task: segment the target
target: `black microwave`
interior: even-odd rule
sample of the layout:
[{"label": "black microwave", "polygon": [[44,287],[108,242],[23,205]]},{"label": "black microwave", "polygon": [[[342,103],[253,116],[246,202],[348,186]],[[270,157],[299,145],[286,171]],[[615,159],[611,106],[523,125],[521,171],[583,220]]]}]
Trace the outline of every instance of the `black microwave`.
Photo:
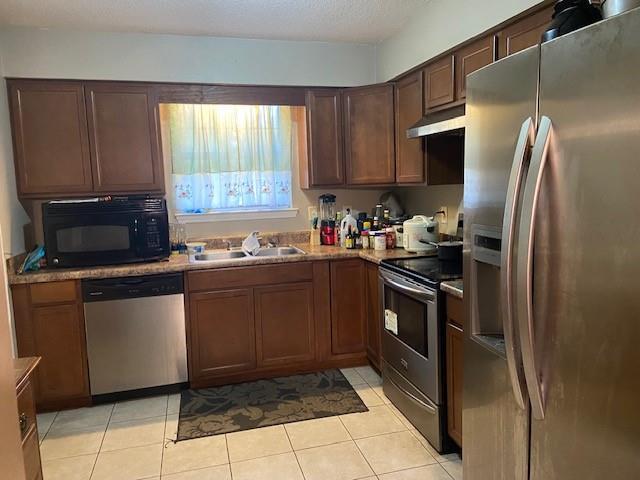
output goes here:
[{"label": "black microwave", "polygon": [[44,239],[48,267],[74,267],[108,265],[161,260],[170,256],[168,217],[166,203],[163,198],[138,197],[104,197],[86,200],[51,201],[43,204],[43,219]]}]

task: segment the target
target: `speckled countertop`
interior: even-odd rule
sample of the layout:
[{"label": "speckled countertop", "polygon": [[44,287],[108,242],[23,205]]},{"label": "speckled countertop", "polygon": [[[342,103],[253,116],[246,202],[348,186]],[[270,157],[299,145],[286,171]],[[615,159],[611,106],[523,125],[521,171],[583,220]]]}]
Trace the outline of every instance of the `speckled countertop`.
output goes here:
[{"label": "speckled countertop", "polygon": [[460,280],[446,281],[441,283],[441,289],[445,292],[462,299],[463,297],[463,279],[458,279]]},{"label": "speckled countertop", "polygon": [[20,284],[92,278],[106,278],[181,272],[191,270],[216,269],[221,268],[307,261],[314,261],[349,258],[359,258],[379,264],[383,259],[406,258],[425,256],[407,252],[403,249],[397,249],[380,251],[370,250],[352,250],[331,246],[303,244],[294,244],[307,253],[278,257],[253,257],[212,262],[189,263],[187,255],[171,256],[167,261],[109,266],[92,267],[68,269],[48,269],[19,275],[15,273],[15,267],[10,263],[8,274],[10,284]]}]

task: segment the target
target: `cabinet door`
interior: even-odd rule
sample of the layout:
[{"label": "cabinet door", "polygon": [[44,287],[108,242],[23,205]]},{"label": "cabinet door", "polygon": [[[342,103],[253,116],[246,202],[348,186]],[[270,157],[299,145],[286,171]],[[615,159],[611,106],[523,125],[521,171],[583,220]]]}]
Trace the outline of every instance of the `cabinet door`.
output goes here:
[{"label": "cabinet door", "polygon": [[499,58],[502,58],[538,44],[540,41],[542,33],[546,30],[552,18],[553,12],[553,6],[550,6],[532,15],[526,17],[504,28],[499,34]]},{"label": "cabinet door", "polygon": [[367,185],[390,184],[395,182],[395,162],[394,103],[393,84],[382,84],[371,86],[344,90],[345,142],[345,152],[347,175],[347,183],[353,185]]},{"label": "cabinet door", "polygon": [[489,35],[461,48],[456,54],[456,98],[459,100],[466,98],[466,76],[475,71],[483,67],[492,63],[496,58],[496,37],[493,35]]},{"label": "cabinet door", "polygon": [[324,186],[336,186],[344,184],[344,156],[342,102],[339,89],[317,89],[308,91],[306,97],[308,152],[308,163],[306,171],[301,171],[304,181],[300,183],[306,188]]},{"label": "cabinet door", "polygon": [[84,321],[81,311],[81,306],[77,304],[63,304],[35,307],[32,311],[32,332],[35,351],[29,354],[43,357],[36,371],[36,398],[38,404],[73,398],[85,397],[89,395],[89,387],[88,383]]},{"label": "cabinet door", "polygon": [[154,99],[151,87],[123,84],[98,82],[85,85],[94,187],[96,192],[131,192],[164,191],[163,168],[159,141]]},{"label": "cabinet door", "polygon": [[190,294],[189,315],[191,348],[189,353],[191,362],[191,378],[195,379],[247,370],[255,368],[256,362],[255,335],[252,289],[236,289],[232,290]]},{"label": "cabinet door", "polygon": [[364,262],[360,259],[331,262],[331,334],[332,354],[337,355],[355,353],[364,353],[366,350],[365,299],[366,301],[365,286]]},{"label": "cabinet door", "polygon": [[18,191],[20,195],[41,194],[87,193],[92,189],[91,167],[83,86],[80,82],[11,80],[8,83]]},{"label": "cabinet door", "polygon": [[378,277],[378,265],[368,262],[365,264],[366,276],[366,300],[367,306],[366,313],[366,324],[367,328],[366,333],[367,344],[366,348],[368,357],[373,364],[380,369],[381,351],[381,308],[380,285]]},{"label": "cabinet door", "polygon": [[306,282],[294,284],[278,285],[254,288],[256,331],[257,357],[257,363],[259,367],[274,366],[314,360],[315,356],[315,330],[313,310],[313,282]]},{"label": "cabinet door", "polygon": [[424,71],[424,111],[453,102],[455,99],[455,78],[454,74],[455,68],[455,61],[453,55],[448,55],[441,59],[434,62],[426,67]]},{"label": "cabinet door", "polygon": [[446,368],[447,382],[447,404],[448,432],[451,437],[458,445],[462,447],[462,411],[463,367],[463,331],[452,323],[448,323],[446,327],[446,354],[447,364]]},{"label": "cabinet door", "polygon": [[419,71],[396,82],[395,101],[396,151],[396,183],[424,183],[425,160],[422,140],[418,138],[409,139],[406,135],[406,130],[422,118],[423,110],[423,72]]}]

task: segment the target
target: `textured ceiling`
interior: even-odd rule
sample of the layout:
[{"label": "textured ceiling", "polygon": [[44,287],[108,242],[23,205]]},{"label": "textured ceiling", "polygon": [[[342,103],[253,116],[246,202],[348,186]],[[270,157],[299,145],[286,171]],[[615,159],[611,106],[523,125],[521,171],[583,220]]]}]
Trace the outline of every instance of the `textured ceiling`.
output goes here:
[{"label": "textured ceiling", "polygon": [[0,0],[0,25],[65,28],[86,30],[136,32],[295,40],[340,41],[368,43],[377,43],[396,33],[405,23],[427,0]]}]

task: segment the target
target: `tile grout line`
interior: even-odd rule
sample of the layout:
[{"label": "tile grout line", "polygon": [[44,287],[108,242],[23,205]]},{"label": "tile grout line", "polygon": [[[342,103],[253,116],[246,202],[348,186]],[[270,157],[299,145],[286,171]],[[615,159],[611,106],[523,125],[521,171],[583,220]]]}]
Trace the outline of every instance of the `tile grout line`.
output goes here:
[{"label": "tile grout line", "polygon": [[228,444],[228,437],[226,433],[224,435],[225,443],[225,447],[227,455],[228,464],[230,476],[230,479],[233,480],[233,471],[231,467],[230,456]]},{"label": "tile grout line", "polygon": [[[351,440],[362,457],[363,458],[373,474],[377,479],[377,474],[376,472],[371,465],[369,461],[361,450],[356,441],[352,436],[345,424],[343,423],[341,418],[339,417],[338,417],[343,426],[349,435],[351,439]],[[368,478],[366,477],[361,477],[364,478]]]},{"label": "tile grout line", "polygon": [[307,480],[303,470],[298,457],[294,448],[285,424],[282,424],[284,430],[293,454],[295,458],[301,473],[303,480]]},{"label": "tile grout line", "polygon": [[[39,438],[39,446],[41,445],[44,440],[51,430],[52,426],[58,416],[60,412],[55,410],[54,415],[54,416],[49,426],[43,434],[41,441]],[[36,416],[36,426],[37,424],[37,414]]]},{"label": "tile grout line", "polygon": [[106,433],[107,429],[108,429],[111,418],[113,415],[113,411],[114,413],[116,403],[115,402],[112,406],[110,414],[106,424],[97,454],[93,464],[89,478],[90,479],[93,477],[97,463],[98,458],[100,454]]},{"label": "tile grout line", "polygon": [[160,474],[159,478],[161,479],[163,474],[163,467],[164,453],[166,446],[167,421],[168,417],[169,394],[166,398],[165,418],[163,436],[161,452],[160,465]]}]

